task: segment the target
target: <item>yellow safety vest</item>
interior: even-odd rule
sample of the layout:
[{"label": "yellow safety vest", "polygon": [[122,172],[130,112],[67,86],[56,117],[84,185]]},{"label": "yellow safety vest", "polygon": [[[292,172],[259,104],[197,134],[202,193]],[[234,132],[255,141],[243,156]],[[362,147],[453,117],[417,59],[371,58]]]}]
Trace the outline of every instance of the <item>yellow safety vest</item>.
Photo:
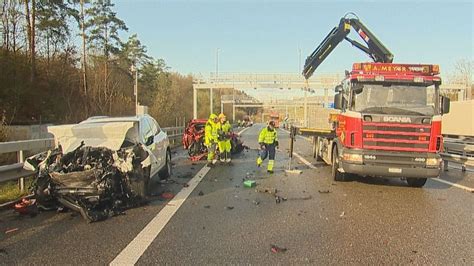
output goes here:
[{"label": "yellow safety vest", "polygon": [[259,135],[258,141],[259,143],[272,144],[276,141],[278,141],[277,138],[277,133],[276,129],[272,130],[273,131],[268,130],[268,127],[266,127],[262,129]]},{"label": "yellow safety vest", "polygon": [[217,142],[218,138],[218,125],[212,121],[207,121],[206,125],[205,126],[205,143],[208,144],[212,142]]}]

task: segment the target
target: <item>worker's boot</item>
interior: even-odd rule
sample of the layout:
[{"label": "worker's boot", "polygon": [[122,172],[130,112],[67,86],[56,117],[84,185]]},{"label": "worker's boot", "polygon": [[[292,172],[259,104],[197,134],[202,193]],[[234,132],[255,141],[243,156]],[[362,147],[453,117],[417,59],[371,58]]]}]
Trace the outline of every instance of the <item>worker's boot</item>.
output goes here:
[{"label": "worker's boot", "polygon": [[261,165],[263,162],[263,161],[260,156],[257,158],[257,162],[256,162],[258,167],[261,167]]},{"label": "worker's boot", "polygon": [[274,160],[269,160],[267,168],[267,172],[271,174],[275,173],[273,172]]},{"label": "worker's boot", "polygon": [[207,165],[208,167],[212,167],[213,165],[212,161],[213,161],[214,156],[210,151],[207,156]]},{"label": "worker's boot", "polygon": [[226,159],[225,156],[226,158],[226,153],[224,152],[225,153],[221,153],[219,157],[220,157],[220,162],[224,163],[225,161],[226,163]]},{"label": "worker's boot", "polygon": [[231,156],[230,152],[226,152],[225,155],[226,153],[226,163],[230,163],[231,161]]}]

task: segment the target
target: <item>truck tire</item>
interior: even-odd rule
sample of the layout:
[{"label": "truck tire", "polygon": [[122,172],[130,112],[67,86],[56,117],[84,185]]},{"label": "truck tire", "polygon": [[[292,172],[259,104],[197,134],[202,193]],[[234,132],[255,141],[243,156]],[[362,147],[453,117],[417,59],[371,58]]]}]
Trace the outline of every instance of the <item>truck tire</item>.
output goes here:
[{"label": "truck tire", "polygon": [[427,180],[427,178],[407,178],[406,180],[409,186],[412,187],[423,187],[425,184]]},{"label": "truck tire", "polygon": [[313,158],[315,158],[317,162],[323,161],[322,160],[322,159],[318,153],[320,149],[320,144],[319,137],[314,137],[313,150]]},{"label": "truck tire", "polygon": [[166,155],[166,160],[165,165],[158,173],[161,180],[167,179],[171,177],[172,170],[171,159],[171,154],[170,150],[167,150]]},{"label": "truck tire", "polygon": [[342,173],[338,171],[339,165],[339,160],[337,147],[335,147],[333,148],[332,157],[332,176],[334,181],[346,181],[346,177],[345,173]]}]

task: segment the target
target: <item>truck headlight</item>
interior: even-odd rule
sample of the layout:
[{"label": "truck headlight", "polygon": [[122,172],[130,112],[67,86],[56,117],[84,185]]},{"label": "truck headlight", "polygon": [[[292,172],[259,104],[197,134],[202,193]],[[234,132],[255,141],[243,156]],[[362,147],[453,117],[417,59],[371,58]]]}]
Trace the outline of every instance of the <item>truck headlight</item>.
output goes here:
[{"label": "truck headlight", "polygon": [[436,158],[427,158],[426,161],[426,166],[438,166],[440,162],[440,159]]},{"label": "truck headlight", "polygon": [[343,160],[346,161],[356,163],[358,163],[362,164],[363,160],[362,155],[360,154],[344,153],[343,156]]}]

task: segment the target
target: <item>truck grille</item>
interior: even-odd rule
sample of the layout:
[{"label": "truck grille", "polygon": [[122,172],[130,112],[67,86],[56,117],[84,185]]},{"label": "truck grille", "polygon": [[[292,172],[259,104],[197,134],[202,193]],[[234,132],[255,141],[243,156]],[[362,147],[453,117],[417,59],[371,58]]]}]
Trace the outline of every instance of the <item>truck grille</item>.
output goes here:
[{"label": "truck grille", "polygon": [[431,125],[421,124],[408,124],[390,123],[368,122],[363,121],[363,148],[368,149],[394,151],[404,151],[427,152],[429,148]]}]

